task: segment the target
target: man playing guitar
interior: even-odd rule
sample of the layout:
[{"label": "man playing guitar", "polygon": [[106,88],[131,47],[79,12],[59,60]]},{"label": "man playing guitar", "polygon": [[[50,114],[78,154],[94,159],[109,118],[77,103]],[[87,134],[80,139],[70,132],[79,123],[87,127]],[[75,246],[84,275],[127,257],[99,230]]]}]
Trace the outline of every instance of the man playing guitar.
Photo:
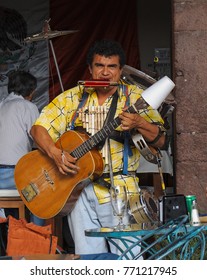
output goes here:
[{"label": "man playing guitar", "polygon": [[[115,107],[114,118],[118,117],[120,124],[116,129],[115,137],[109,135],[110,147],[110,151],[113,168],[113,179],[115,185],[123,185],[127,186],[129,192],[134,193],[139,192],[138,179],[135,173],[138,167],[139,163],[140,154],[130,139],[130,132],[135,132],[140,133],[148,144],[154,147],[162,148],[165,143],[165,135],[163,132],[163,121],[158,111],[150,107],[132,113],[127,111],[127,108],[136,102],[141,96],[143,90],[134,85],[126,85],[121,79],[122,70],[125,63],[125,55],[121,46],[116,42],[109,40],[102,40],[95,43],[89,50],[87,58],[87,62],[94,84],[88,88],[83,85],[79,85],[62,93],[43,109],[39,117],[31,129],[31,134],[40,150],[55,163],[61,175],[69,179],[68,184],[73,183],[73,178],[77,178],[77,182],[80,182],[79,177],[89,165],[89,160],[80,160],[79,153],[71,153],[65,146],[64,141],[59,141],[65,132],[78,131],[83,125],[83,120],[77,115],[81,111],[87,112],[87,108],[93,106],[96,108],[103,107],[110,108],[111,104]],[[115,226],[117,222],[117,217],[114,217],[112,208],[110,203],[109,188],[96,179],[103,174],[104,180],[110,184],[110,180],[108,164],[106,164],[107,156],[98,159],[95,168],[92,163],[92,170],[89,175],[90,179],[82,190],[74,206],[68,214],[68,219],[69,225],[75,244],[75,253],[80,254],[102,253],[108,252],[109,248],[105,240],[101,238],[91,238],[85,236],[84,230],[92,228]],[[109,81],[107,85],[97,85],[94,81]],[[100,149],[97,144],[96,146],[102,154],[103,148],[102,144]],[[68,139],[68,142],[75,142],[79,139]],[[116,94],[118,98],[114,103],[113,98]],[[98,156],[94,155],[93,160],[95,162]],[[92,173],[99,176],[91,176]],[[58,202],[59,198],[57,195],[56,199]],[[113,252],[113,248],[109,249]]]}]

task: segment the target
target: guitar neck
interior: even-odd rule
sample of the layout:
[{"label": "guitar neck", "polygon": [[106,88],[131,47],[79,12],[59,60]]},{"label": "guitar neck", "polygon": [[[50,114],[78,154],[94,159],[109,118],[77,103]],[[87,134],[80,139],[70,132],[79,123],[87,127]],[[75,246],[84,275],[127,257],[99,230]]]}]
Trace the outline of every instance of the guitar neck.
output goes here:
[{"label": "guitar neck", "polygon": [[[109,122],[105,125],[104,124],[103,128],[93,135],[87,140],[81,144],[81,145],[71,152],[71,156],[72,156],[79,159],[92,149],[97,146],[97,145],[108,137],[113,131],[115,129],[121,124],[121,119],[118,117],[115,118],[115,119]],[[127,108],[129,109],[125,110],[130,113],[135,113],[139,110],[143,109],[149,106],[145,101],[143,98],[139,98],[135,103],[135,104]]]}]

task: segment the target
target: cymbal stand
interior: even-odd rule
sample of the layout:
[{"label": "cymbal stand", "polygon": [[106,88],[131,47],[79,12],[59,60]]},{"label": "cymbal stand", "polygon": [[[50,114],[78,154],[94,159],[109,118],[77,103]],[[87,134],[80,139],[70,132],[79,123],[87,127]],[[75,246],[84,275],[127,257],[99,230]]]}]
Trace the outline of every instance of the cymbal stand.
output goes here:
[{"label": "cymbal stand", "polygon": [[54,49],[53,44],[51,40],[48,40],[50,45],[54,61],[56,68],[56,69],[58,76],[62,92],[64,92],[64,90],[61,77],[60,74],[60,73],[57,61]]},{"label": "cymbal stand", "polygon": [[164,195],[166,195],[166,188],[163,176],[161,161],[160,155],[158,155],[156,156],[157,160],[157,164],[160,177],[161,183],[161,187]]},{"label": "cymbal stand", "polygon": [[114,188],[115,188],[114,183],[113,173],[112,160],[111,153],[110,144],[110,140],[107,136],[106,143],[108,151],[108,159],[109,169],[110,179],[111,187]]},{"label": "cymbal stand", "polygon": [[77,32],[79,30],[65,31],[58,31],[56,30],[52,31],[50,27],[49,23],[51,19],[47,20],[45,20],[44,23],[42,30],[42,32],[31,36],[24,39],[25,42],[33,42],[43,40],[48,40],[49,42],[53,57],[59,80],[62,92],[64,91],[63,85],[62,82],[58,65],[52,41],[49,39],[56,37],[66,35]]}]

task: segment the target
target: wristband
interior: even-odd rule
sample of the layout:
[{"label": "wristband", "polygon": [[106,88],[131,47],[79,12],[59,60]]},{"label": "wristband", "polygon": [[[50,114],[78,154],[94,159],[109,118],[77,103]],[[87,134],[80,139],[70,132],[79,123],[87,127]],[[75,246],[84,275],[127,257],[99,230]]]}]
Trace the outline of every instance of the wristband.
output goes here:
[{"label": "wristband", "polygon": [[147,144],[152,145],[154,145],[157,141],[158,143],[158,141],[161,137],[162,135],[166,133],[166,131],[162,126],[158,126],[159,132],[158,130],[158,135],[153,139],[155,140],[150,141],[146,141]]}]

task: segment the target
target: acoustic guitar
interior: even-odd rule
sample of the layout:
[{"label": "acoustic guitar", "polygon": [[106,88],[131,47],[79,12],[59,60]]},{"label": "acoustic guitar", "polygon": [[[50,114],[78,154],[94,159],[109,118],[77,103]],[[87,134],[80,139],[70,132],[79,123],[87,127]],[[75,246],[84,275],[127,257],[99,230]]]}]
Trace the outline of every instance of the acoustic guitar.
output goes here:
[{"label": "acoustic guitar", "polygon": [[[72,156],[77,158],[77,164],[80,168],[78,174],[74,175],[70,174],[66,175],[61,174],[53,160],[39,150],[35,150],[28,153],[21,158],[16,165],[14,174],[16,186],[23,201],[29,210],[38,217],[45,219],[52,218],[58,214],[67,215],[73,208],[83,188],[89,184],[93,179],[102,175],[104,167],[102,156],[96,148],[98,144],[106,139],[121,123],[120,117],[116,117],[114,120],[110,121],[99,131],[90,137],[86,134],[71,130],[63,134],[56,143],[57,147],[65,151],[69,152]],[[134,113],[149,106],[143,98],[139,98],[135,103],[127,109],[127,112]]]}]

